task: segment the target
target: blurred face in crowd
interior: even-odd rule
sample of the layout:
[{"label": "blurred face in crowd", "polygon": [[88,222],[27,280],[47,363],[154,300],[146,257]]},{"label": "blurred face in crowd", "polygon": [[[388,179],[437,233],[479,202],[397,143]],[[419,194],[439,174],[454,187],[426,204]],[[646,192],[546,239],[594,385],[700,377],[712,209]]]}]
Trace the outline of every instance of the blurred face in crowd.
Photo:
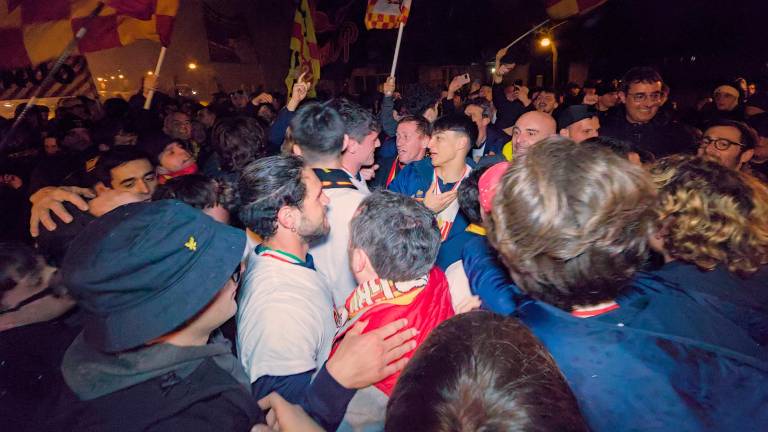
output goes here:
[{"label": "blurred face in crowd", "polygon": [[360,141],[357,141],[350,137],[345,153],[344,158],[360,166],[370,166],[374,164],[375,161],[374,150],[380,146],[380,141],[378,137],[378,132],[372,131]]},{"label": "blurred face in crowd", "polygon": [[633,123],[646,123],[652,120],[655,116],[661,104],[662,94],[662,83],[658,81],[653,83],[645,82],[634,82],[630,84],[627,93],[621,92],[619,94],[621,100],[625,103],[627,120]]},{"label": "blurred face in crowd", "polygon": [[558,105],[555,94],[550,92],[541,91],[537,95],[534,101],[534,106],[537,111],[545,113],[550,114],[556,109]]},{"label": "blurred face in crowd", "polygon": [[526,153],[529,148],[542,139],[555,134],[556,132],[556,122],[550,115],[542,112],[534,111],[523,114],[518,119],[513,129],[512,139],[513,145],[513,153],[514,157],[520,156]]},{"label": "blurred face in crowd", "polygon": [[151,163],[146,159],[139,159],[127,162],[114,168],[110,171],[111,179],[110,187],[115,190],[135,193],[149,196],[155,191],[157,184],[157,180],[155,170]]},{"label": "blurred face in crowd", "polygon": [[114,143],[116,146],[125,145],[136,145],[138,139],[138,135],[134,133],[121,130],[115,136]]},{"label": "blurred face in crowd", "polygon": [[723,111],[730,111],[734,110],[737,106],[739,100],[737,95],[727,91],[716,90],[714,94],[714,101],[716,106],[718,110]]},{"label": "blurred face in crowd", "polygon": [[190,117],[186,114],[182,112],[175,112],[171,114],[170,135],[174,138],[185,140],[189,140],[192,135],[192,127]]},{"label": "blurred face in crowd", "polygon": [[490,102],[492,102],[492,87],[491,87],[487,85],[483,85],[480,89],[480,96],[486,99]]},{"label": "blurred face in crowd", "polygon": [[751,96],[755,94],[756,92],[756,84],[754,83],[750,83],[748,86],[748,95]]},{"label": "blurred face in crowd", "polygon": [[758,136],[758,144],[754,150],[753,161],[757,162],[762,163],[768,160],[768,136]]},{"label": "blurred face in crowd", "polygon": [[207,128],[212,128],[216,120],[216,115],[208,109],[204,108],[199,110],[197,114],[197,120],[201,123]]},{"label": "blurred face in crowd", "polygon": [[236,108],[241,109],[245,107],[249,103],[249,99],[247,94],[243,91],[238,91],[232,93],[230,97],[231,102]]},{"label": "blurred face in crowd", "polygon": [[454,131],[447,130],[433,133],[428,146],[431,154],[431,158],[433,166],[438,167],[443,166],[457,158],[463,158],[465,157],[461,150],[470,146],[468,139],[465,135]]},{"label": "blurred face in crowd", "polygon": [[598,101],[599,109],[606,110],[615,107],[619,100],[618,92],[609,92],[601,96],[598,96]]},{"label": "blurred face in crowd", "polygon": [[172,142],[165,148],[158,158],[161,167],[171,172],[179,171],[192,165],[195,161],[190,153],[178,142]]},{"label": "blurred face in crowd", "polygon": [[308,243],[316,239],[322,238],[329,233],[330,227],[327,217],[327,207],[329,203],[329,199],[322,189],[322,185],[316,174],[309,168],[304,168],[303,178],[306,189],[306,194],[300,209],[301,213],[300,221],[299,225],[296,229],[297,233]]},{"label": "blurred face in crowd", "polygon": [[88,129],[79,127],[70,130],[62,140],[62,146],[75,151],[82,151],[88,148],[92,143],[90,133]]},{"label": "blurred face in crowd", "polygon": [[698,152],[699,156],[705,156],[713,159],[722,165],[729,168],[738,170],[753,157],[754,149],[745,150],[741,142],[742,138],[741,133],[737,128],[729,126],[713,126],[705,131]]},{"label": "blurred face in crowd", "polygon": [[485,139],[487,127],[490,122],[490,118],[483,116],[483,110],[480,106],[474,105],[470,105],[465,108],[464,112],[476,125],[478,129],[478,141],[481,142]]},{"label": "blurred face in crowd", "polygon": [[568,137],[577,143],[579,143],[589,138],[597,137],[600,126],[598,117],[594,117],[580,120],[570,125],[561,132],[561,135]]},{"label": "blurred face in crowd", "polygon": [[54,155],[60,153],[60,148],[57,139],[54,137],[46,137],[44,140],[44,150],[47,155]]},{"label": "blurred face in crowd", "polygon": [[400,123],[397,128],[396,137],[396,143],[398,154],[398,159],[400,163],[406,164],[423,159],[431,137],[420,133],[417,127],[417,122],[408,122]]}]

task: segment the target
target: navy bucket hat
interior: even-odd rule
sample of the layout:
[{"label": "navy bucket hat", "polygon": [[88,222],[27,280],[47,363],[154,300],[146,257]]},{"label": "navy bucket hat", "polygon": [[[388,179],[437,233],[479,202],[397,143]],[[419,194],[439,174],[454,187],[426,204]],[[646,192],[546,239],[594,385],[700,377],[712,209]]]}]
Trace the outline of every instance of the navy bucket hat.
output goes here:
[{"label": "navy bucket hat", "polygon": [[85,313],[84,336],[87,343],[97,349],[107,352],[125,351],[145,344],[176,329],[202,310],[224,286],[243,257],[246,241],[246,232],[217,222],[200,211],[178,201],[164,200],[122,206],[93,221],[74,239],[64,259],[61,270],[65,284]]}]

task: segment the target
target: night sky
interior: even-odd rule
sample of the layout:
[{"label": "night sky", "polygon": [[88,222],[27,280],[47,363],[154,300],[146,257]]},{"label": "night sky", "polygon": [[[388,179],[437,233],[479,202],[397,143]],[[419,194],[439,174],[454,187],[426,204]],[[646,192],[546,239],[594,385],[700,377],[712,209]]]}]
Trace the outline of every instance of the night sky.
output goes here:
[{"label": "night sky", "polygon": [[[607,78],[619,76],[631,66],[645,64],[657,66],[672,85],[708,86],[715,80],[740,76],[759,80],[768,77],[768,1],[762,0],[609,0],[605,5],[586,16],[573,19],[555,31],[562,65],[570,60],[590,63],[592,77]],[[492,59],[496,50],[546,18],[542,0],[413,0],[412,14],[405,31],[401,60],[406,67],[421,64],[458,64],[481,63]],[[361,38],[353,49],[351,65],[386,64],[391,61],[396,31],[361,31]],[[511,56],[522,63],[528,60],[545,61],[547,52],[536,48],[532,38],[522,42]],[[362,23],[363,5],[357,12]]]}]

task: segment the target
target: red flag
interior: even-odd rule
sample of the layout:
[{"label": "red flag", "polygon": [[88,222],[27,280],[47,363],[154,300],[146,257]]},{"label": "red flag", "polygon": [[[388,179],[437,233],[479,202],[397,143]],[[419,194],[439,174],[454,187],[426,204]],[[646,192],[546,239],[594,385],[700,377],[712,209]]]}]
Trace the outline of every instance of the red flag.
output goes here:
[{"label": "red flag", "polygon": [[578,15],[582,15],[601,5],[608,0],[545,0],[545,6],[547,14],[554,20],[561,20]]},{"label": "red flag", "polygon": [[[23,0],[0,0],[0,69],[16,68],[39,64],[58,56],[73,39],[75,34],[83,25],[89,15],[99,4],[99,0]],[[128,45],[139,39],[157,40],[167,46],[170,42],[173,21],[179,6],[179,0],[110,0],[100,13],[87,23],[88,32],[77,47],[81,53]]]}]

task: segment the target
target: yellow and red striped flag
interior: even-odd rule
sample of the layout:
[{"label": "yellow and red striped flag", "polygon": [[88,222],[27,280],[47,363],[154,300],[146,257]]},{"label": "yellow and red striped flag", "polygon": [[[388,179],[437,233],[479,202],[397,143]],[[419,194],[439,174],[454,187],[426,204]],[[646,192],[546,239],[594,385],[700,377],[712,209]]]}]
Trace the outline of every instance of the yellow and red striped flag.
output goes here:
[{"label": "yellow and red striped flag", "polygon": [[554,20],[561,20],[578,15],[582,15],[605,3],[608,0],[545,0],[545,6],[547,14]]},{"label": "yellow and red striped flag", "polygon": [[289,96],[292,89],[293,83],[302,73],[306,72],[313,85],[310,90],[310,94],[314,95],[315,84],[318,82],[320,75],[320,53],[316,37],[312,15],[313,11],[308,0],[301,0],[296,9],[290,42],[290,49],[291,51],[289,72],[285,80]]},{"label": "yellow and red striped flag", "polygon": [[[0,0],[0,69],[17,68],[38,64],[59,56],[89,15],[99,4],[99,0]],[[179,0],[107,0],[104,8],[88,25],[88,32],[78,45],[78,50],[82,53],[129,45],[139,39],[146,39],[158,41],[167,46],[170,42],[173,22],[179,6]]]},{"label": "yellow and red striped flag", "polygon": [[405,25],[409,16],[411,5],[411,0],[368,0],[368,4],[364,20],[365,25],[368,30],[375,29],[393,29],[398,28],[401,23]]}]

